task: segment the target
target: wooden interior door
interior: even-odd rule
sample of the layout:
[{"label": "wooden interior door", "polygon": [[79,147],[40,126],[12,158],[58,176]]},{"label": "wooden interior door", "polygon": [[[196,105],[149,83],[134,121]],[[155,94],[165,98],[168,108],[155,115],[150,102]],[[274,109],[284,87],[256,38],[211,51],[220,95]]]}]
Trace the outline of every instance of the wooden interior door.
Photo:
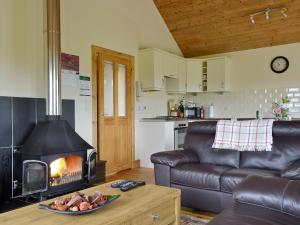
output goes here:
[{"label": "wooden interior door", "polygon": [[96,54],[98,73],[97,80],[98,86],[97,90],[98,120],[98,141],[99,155],[101,160],[106,160],[106,175],[110,175],[123,170],[131,168],[132,164],[133,144],[133,124],[132,113],[133,105],[132,96],[133,90],[132,79],[133,57],[105,49],[98,48]]}]

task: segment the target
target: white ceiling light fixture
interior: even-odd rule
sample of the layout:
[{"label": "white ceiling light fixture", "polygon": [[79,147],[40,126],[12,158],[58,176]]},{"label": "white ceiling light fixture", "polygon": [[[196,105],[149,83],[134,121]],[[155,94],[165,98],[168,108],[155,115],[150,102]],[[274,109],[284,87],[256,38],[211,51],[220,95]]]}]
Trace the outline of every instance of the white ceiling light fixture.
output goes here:
[{"label": "white ceiling light fixture", "polygon": [[250,16],[250,20],[252,24],[253,24],[257,23],[255,21],[255,17],[264,15],[267,21],[268,20],[271,18],[271,13],[276,12],[280,12],[282,16],[286,18],[287,16],[288,18],[287,10],[288,12],[287,8],[266,8],[266,9],[253,13],[248,16]]},{"label": "white ceiling light fixture", "polygon": [[252,24],[255,24],[255,21],[253,16],[250,16],[250,21],[251,19]]},{"label": "white ceiling light fixture", "polygon": [[267,9],[265,13],[266,17],[266,20],[269,20],[270,18],[270,9]]},{"label": "white ceiling light fixture", "polygon": [[287,10],[287,8],[282,8],[280,11],[281,13],[285,18],[288,17]]}]

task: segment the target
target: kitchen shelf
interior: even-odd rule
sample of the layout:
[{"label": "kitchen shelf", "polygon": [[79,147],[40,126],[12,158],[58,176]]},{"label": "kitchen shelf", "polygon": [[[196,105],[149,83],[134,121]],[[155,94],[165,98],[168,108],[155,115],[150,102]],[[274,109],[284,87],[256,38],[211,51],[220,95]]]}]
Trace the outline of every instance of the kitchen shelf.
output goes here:
[{"label": "kitchen shelf", "polygon": [[207,91],[207,61],[203,61],[202,66],[202,91],[205,91],[203,92]]}]

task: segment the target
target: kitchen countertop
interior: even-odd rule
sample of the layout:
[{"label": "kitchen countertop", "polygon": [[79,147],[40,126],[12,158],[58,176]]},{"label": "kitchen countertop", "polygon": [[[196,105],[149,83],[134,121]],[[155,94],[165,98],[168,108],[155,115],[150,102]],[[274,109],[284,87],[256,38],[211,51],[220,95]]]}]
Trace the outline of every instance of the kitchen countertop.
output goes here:
[{"label": "kitchen countertop", "polygon": [[155,117],[151,118],[143,118],[139,121],[144,122],[161,122],[159,121],[166,122],[183,121],[211,121],[215,121],[223,119],[231,119],[229,118],[206,118],[202,119],[198,118],[187,118],[171,117]]},{"label": "kitchen countertop", "polygon": [[[229,120],[232,118],[206,118],[202,119],[198,118],[188,118],[170,117],[153,117],[151,118],[144,118],[140,119],[140,122],[169,122],[184,121],[188,122],[195,121],[210,121],[225,120]],[[257,118],[255,118],[237,118],[237,120],[253,120]],[[293,118],[292,121],[299,121],[300,119],[300,118]],[[265,119],[275,119],[273,118],[262,118]]]}]

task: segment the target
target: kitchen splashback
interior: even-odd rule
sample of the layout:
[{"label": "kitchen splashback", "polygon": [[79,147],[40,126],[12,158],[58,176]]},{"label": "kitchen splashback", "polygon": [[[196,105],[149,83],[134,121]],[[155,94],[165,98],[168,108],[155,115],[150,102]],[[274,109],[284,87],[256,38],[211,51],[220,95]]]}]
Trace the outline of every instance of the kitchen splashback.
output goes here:
[{"label": "kitchen splashback", "polygon": [[300,118],[300,87],[292,87],[288,88],[277,88],[259,89],[240,91],[225,93],[221,94],[217,93],[202,93],[195,96],[189,96],[188,99],[193,99],[197,104],[207,106],[214,104],[214,117],[221,118],[228,117],[226,118],[239,117],[256,117],[256,110],[260,110],[262,117],[272,117],[271,109],[272,103],[275,101],[280,102],[283,96],[289,96],[290,100],[290,112],[293,118]]},{"label": "kitchen splashback", "polygon": [[180,95],[182,94],[174,95],[168,95],[167,93],[163,92],[143,92],[141,96],[137,99],[136,104],[136,120],[140,120],[142,118],[147,118],[159,116],[167,116],[168,112],[167,103],[169,99],[174,99],[178,101],[184,97],[186,98],[186,95]]}]

